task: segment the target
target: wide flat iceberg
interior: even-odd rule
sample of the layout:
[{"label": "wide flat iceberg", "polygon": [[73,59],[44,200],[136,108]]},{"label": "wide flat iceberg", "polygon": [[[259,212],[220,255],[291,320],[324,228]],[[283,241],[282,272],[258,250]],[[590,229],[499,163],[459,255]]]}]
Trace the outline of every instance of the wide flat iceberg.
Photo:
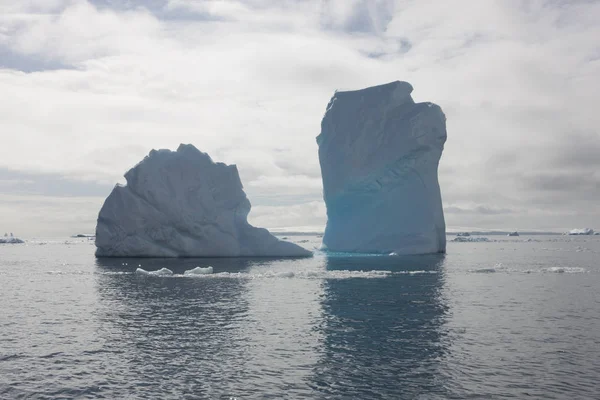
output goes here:
[{"label": "wide flat iceberg", "polygon": [[446,118],[440,107],[431,103],[415,103],[411,97],[412,87],[409,83],[398,81],[361,90],[336,92],[327,107],[321,126],[321,132],[317,139],[328,219],[323,241],[324,248],[338,252],[417,254],[445,252],[446,246],[445,224],[437,172],[446,137]]},{"label": "wide flat iceberg", "polygon": [[590,228],[584,228],[582,229],[573,229],[568,232],[568,235],[594,235],[594,230]]},{"label": "wide flat iceberg", "polygon": [[303,257],[313,255],[309,251],[295,244],[279,240],[265,229],[253,227],[246,221],[251,205],[245,194],[236,166],[213,162],[209,155],[200,151],[193,146],[181,144],[177,151],[163,150],[153,150],[138,164],[125,174],[127,186],[117,185],[109,195],[99,213],[96,230],[96,256],[133,257],[224,257],[247,256],[282,257]]},{"label": "wide flat iceberg", "polygon": [[14,236],[12,232],[10,234],[10,237],[8,233],[5,233],[3,237],[0,237],[0,244],[21,244],[25,243],[24,241]]},{"label": "wide flat iceberg", "polygon": [[18,238],[14,237],[0,237],[0,244],[20,244],[25,243],[24,241]]}]

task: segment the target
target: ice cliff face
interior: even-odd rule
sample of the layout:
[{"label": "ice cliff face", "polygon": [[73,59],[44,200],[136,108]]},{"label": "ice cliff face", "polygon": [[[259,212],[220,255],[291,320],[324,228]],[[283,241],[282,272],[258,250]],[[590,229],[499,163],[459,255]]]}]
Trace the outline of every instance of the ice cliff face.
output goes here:
[{"label": "ice cliff face", "polygon": [[437,172],[446,137],[445,116],[439,106],[431,103],[415,103],[411,97],[412,87],[409,83],[397,81],[387,84],[355,91],[336,92],[328,105],[317,140],[328,220],[323,240],[324,247],[331,251],[410,254],[446,252],[445,224]]},{"label": "ice cliff face", "polygon": [[244,192],[236,166],[213,162],[209,155],[201,152],[191,145],[181,145],[176,152],[168,150],[152,150],[148,156],[125,174],[127,186],[117,185],[106,200],[99,214],[96,231],[96,256],[190,257],[253,256],[311,256],[310,252],[292,243],[282,241],[271,235],[267,230],[251,226],[246,220],[251,206]]}]

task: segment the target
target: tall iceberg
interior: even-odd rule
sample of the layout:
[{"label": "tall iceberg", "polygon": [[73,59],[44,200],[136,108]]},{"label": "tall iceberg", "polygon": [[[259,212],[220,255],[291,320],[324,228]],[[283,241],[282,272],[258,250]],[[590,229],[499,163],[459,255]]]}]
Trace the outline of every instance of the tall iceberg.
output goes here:
[{"label": "tall iceberg", "polygon": [[317,139],[328,221],[323,239],[323,246],[330,251],[371,253],[421,254],[444,252],[446,247],[445,224],[438,178],[438,166],[446,138],[446,118],[440,107],[431,103],[415,103],[411,97],[412,87],[408,82],[398,81],[361,90],[336,92],[328,104],[321,126],[321,132]]},{"label": "tall iceberg", "polygon": [[246,221],[251,205],[245,194],[236,166],[213,162],[209,155],[201,152],[193,146],[181,144],[175,152],[168,150],[153,150],[138,164],[125,174],[127,186],[117,185],[109,195],[99,213],[96,231],[96,256],[180,257],[282,256],[297,257],[311,256],[311,252],[295,244],[279,240],[264,229],[253,227]]}]

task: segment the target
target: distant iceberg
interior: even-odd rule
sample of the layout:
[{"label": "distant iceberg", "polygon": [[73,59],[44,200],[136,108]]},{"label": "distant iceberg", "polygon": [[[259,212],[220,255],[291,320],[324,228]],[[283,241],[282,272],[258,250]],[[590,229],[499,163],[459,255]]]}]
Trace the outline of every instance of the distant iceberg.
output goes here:
[{"label": "distant iceberg", "polygon": [[508,233],[507,237],[508,236],[515,237],[519,236],[519,233],[516,231]]},{"label": "distant iceberg", "polygon": [[24,243],[24,241],[14,236],[12,232],[11,231],[10,235],[7,233],[4,234],[4,237],[0,237],[0,244],[20,244]]},{"label": "distant iceberg", "polygon": [[469,237],[471,236],[469,232],[460,232],[455,235],[458,237]]},{"label": "distant iceberg", "polygon": [[568,232],[568,235],[594,235],[594,230],[589,228],[584,228],[582,229],[574,229]]},{"label": "distant iceberg", "polygon": [[14,237],[0,237],[0,244],[20,244],[25,243],[24,241],[18,238]]},{"label": "distant iceberg", "polygon": [[226,257],[249,256],[282,257],[301,257],[312,256],[311,252],[295,244],[277,239],[265,229],[253,227],[246,221],[251,205],[244,192],[236,166],[213,162],[209,155],[201,152],[192,145],[180,145],[177,151],[163,150],[152,150],[148,156],[125,174],[127,186],[117,185],[109,195],[99,213],[96,231],[96,256],[143,257]]},{"label": "distant iceberg", "polygon": [[438,165],[446,139],[446,118],[440,107],[431,103],[415,103],[410,95],[414,88],[407,82],[396,81],[391,83],[359,90],[336,92],[328,104],[317,139],[328,221],[323,239],[323,247],[333,252],[417,254],[446,252],[445,224],[438,178]]}]

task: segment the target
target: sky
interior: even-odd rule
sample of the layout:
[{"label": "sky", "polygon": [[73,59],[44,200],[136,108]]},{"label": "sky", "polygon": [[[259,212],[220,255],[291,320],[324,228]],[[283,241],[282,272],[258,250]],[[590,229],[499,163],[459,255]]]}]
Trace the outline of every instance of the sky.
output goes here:
[{"label": "sky", "polygon": [[237,164],[247,194],[253,206],[249,218],[252,224],[273,229],[322,230],[326,221],[316,141],[327,103],[336,90],[358,89],[398,80],[411,82],[415,101],[431,101],[441,106],[447,117],[448,140],[438,170],[448,231],[483,229],[560,231],[580,227],[600,228],[600,1],[571,0],[179,0],[0,0],[0,230],[28,237],[93,232],[99,209],[115,183],[124,183],[123,174],[154,148],[176,149],[180,143],[191,143],[218,161]]}]

